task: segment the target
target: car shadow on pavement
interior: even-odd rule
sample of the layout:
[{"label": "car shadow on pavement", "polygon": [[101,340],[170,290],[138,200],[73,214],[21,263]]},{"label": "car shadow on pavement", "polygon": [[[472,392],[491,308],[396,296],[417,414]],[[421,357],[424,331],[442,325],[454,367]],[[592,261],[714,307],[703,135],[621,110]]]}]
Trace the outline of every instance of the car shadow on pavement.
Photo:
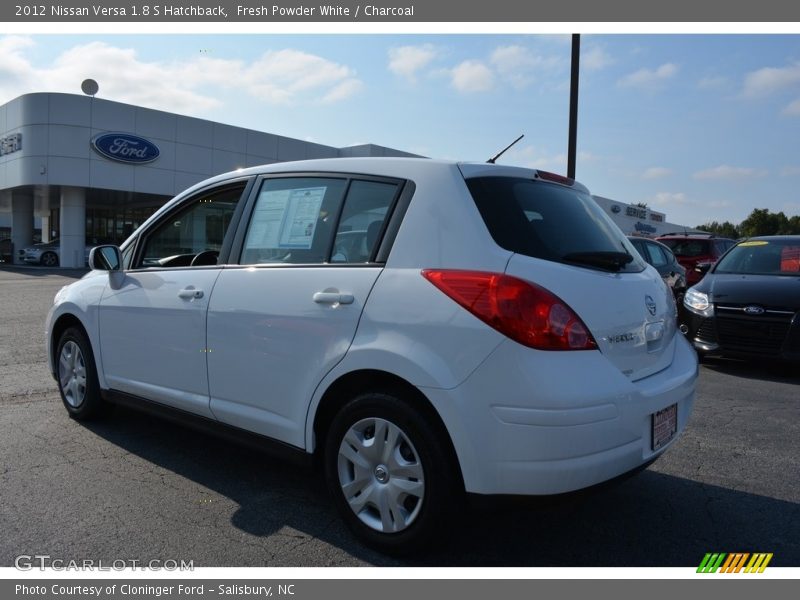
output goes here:
[{"label": "car shadow on pavement", "polygon": [[51,276],[56,275],[74,279],[80,279],[89,271],[86,269],[57,268],[50,268],[38,266],[13,265],[5,263],[0,263],[0,271],[26,276],[37,277]]},{"label": "car shadow on pavement", "polygon": [[[335,546],[361,561],[377,566],[483,566],[488,567],[697,566],[706,552],[774,552],[773,566],[800,566],[800,504],[702,483],[649,470],[622,481],[585,492],[542,499],[502,499],[481,508],[462,509],[453,533],[422,555],[399,559],[384,556],[356,542],[336,513],[317,471],[299,468],[261,453],[130,410],[118,408],[110,419],[86,425],[94,433],[126,451],[238,503],[230,525],[259,539],[293,530],[299,539],[316,539]],[[195,566],[244,566],[233,552],[223,563]],[[303,566],[326,566],[326,562],[309,563]]]},{"label": "car shadow on pavement", "polygon": [[766,358],[745,360],[725,357],[705,357],[703,361],[703,367],[724,374],[756,380],[768,381],[778,383],[800,384],[800,365],[786,362],[780,362]]}]

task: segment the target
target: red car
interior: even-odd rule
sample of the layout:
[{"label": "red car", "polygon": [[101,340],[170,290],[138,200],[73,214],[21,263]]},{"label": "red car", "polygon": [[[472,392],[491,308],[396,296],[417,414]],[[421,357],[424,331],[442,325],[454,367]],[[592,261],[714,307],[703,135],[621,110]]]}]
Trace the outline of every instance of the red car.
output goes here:
[{"label": "red car", "polygon": [[706,264],[710,265],[715,263],[729,249],[735,245],[737,241],[727,238],[717,237],[711,234],[668,233],[655,239],[670,248],[680,263],[686,270],[687,285],[692,286],[701,280],[705,272],[697,269],[698,265]]}]

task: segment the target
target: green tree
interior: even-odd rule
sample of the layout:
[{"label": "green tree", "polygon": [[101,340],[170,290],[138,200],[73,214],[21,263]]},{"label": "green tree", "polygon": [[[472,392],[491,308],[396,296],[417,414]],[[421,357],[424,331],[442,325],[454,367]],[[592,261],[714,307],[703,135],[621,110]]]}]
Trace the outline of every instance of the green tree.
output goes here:
[{"label": "green tree", "polygon": [[783,212],[775,213],[770,213],[769,209],[754,209],[748,217],[740,224],[739,229],[742,235],[747,237],[763,235],[775,235],[789,232],[790,227],[790,223],[786,216]]},{"label": "green tree", "polygon": [[736,239],[740,236],[739,230],[737,226],[727,221],[720,223],[716,221],[713,221],[702,225],[698,225],[696,229],[709,232],[721,237],[726,237]]}]

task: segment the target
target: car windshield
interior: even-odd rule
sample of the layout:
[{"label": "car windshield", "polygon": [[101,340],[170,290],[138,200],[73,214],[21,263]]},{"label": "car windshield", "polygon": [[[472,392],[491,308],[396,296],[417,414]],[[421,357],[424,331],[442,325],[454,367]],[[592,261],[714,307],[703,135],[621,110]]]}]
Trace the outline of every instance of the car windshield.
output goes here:
[{"label": "car windshield", "polygon": [[673,252],[675,256],[689,258],[710,255],[709,240],[685,239],[660,239],[659,241],[668,246]]},{"label": "car windshield", "polygon": [[477,177],[466,180],[469,190],[490,233],[498,245],[513,252],[537,258],[615,272],[641,272],[646,266],[626,237],[587,193],[567,187],[540,181],[514,177]]},{"label": "car windshield", "polygon": [[798,275],[800,271],[800,238],[792,240],[751,240],[740,243],[721,259],[714,273],[737,274],[782,275]]}]

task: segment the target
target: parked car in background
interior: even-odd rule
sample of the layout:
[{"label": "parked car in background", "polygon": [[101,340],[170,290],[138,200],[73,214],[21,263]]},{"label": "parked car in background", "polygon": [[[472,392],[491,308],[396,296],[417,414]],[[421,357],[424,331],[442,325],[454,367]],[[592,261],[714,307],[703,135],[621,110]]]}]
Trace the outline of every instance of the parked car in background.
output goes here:
[{"label": "parked car in background", "polygon": [[96,247],[89,258],[93,271],[59,292],[47,319],[47,355],[66,410],[76,420],[98,416],[108,401],[173,415],[188,423],[216,428],[321,466],[334,501],[345,522],[362,541],[390,553],[424,549],[445,526],[458,527],[463,494],[555,494],[587,487],[646,466],[675,442],[691,415],[697,374],[697,356],[675,325],[673,298],[582,184],[547,172],[496,165],[402,158],[316,160],[256,167],[222,175],[194,186],[162,207],[121,246]]},{"label": "parked car in background", "polygon": [[[716,262],[725,252],[736,244],[735,240],[717,237],[712,234],[669,233],[660,236],[655,239],[670,248],[678,261],[686,270],[687,285],[691,286],[699,282],[708,266]],[[699,265],[705,265],[701,269]]]},{"label": "parked car in background", "polygon": [[[39,243],[19,250],[19,257],[25,262],[32,264],[36,264],[48,267],[55,267],[60,265],[60,240],[56,239],[49,242]],[[109,241],[97,238],[87,238],[84,254],[84,261],[87,265],[90,251],[94,247]]]},{"label": "parked car in background", "polygon": [[668,246],[654,240],[642,237],[630,236],[629,240],[643,258],[657,270],[665,282],[672,291],[677,305],[680,307],[687,287],[686,270],[679,262]]},{"label": "parked car in background", "polygon": [[795,361],[800,359],[800,236],[763,236],[749,239],[738,244],[710,269],[701,282],[688,290],[684,298],[684,305],[690,315],[688,336],[700,354],[723,354],[785,359]]}]

